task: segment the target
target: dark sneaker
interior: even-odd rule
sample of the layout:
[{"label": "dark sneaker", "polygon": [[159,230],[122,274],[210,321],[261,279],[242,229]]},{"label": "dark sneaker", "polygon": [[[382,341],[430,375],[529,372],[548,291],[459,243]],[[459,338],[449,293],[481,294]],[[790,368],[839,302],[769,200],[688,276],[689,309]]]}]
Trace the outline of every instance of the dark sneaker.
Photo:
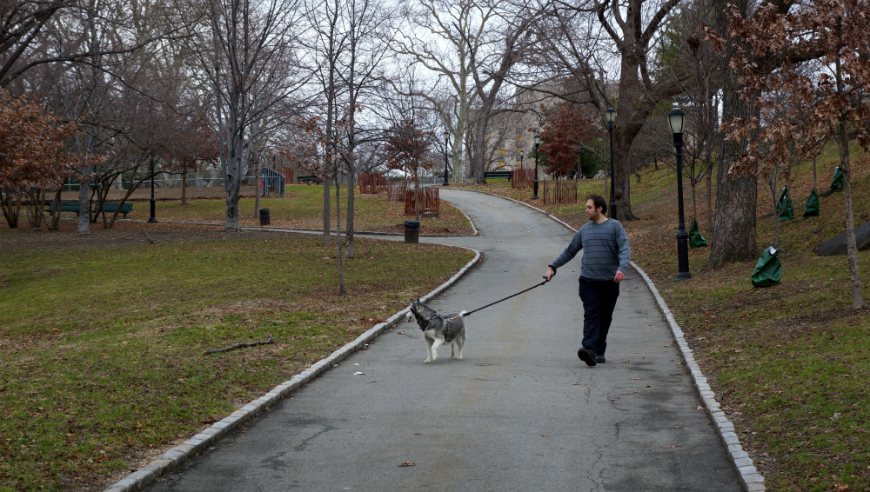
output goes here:
[{"label": "dark sneaker", "polygon": [[605,356],[603,355],[596,355],[595,358],[596,363],[605,363],[606,361]]},{"label": "dark sneaker", "polygon": [[581,347],[578,351],[578,357],[588,365],[586,366],[596,366],[596,360],[595,355],[593,351],[587,348]]}]

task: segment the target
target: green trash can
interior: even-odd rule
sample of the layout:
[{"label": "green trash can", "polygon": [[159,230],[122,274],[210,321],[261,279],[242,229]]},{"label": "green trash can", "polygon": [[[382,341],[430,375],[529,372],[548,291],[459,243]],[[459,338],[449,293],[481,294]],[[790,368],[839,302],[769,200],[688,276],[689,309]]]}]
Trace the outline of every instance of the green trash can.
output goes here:
[{"label": "green trash can", "polygon": [[419,243],[419,235],[420,221],[404,221],[404,234],[405,232],[404,242],[409,243]]},{"label": "green trash can", "polygon": [[838,165],[835,169],[835,171],[832,182],[830,187],[832,191],[843,189],[844,185],[844,173]]},{"label": "green trash can", "polygon": [[766,287],[780,285],[782,272],[781,265],[778,255],[778,251],[772,246],[764,250],[752,274],[751,280],[753,287]]},{"label": "green trash can", "polygon": [[689,242],[690,248],[708,247],[708,244],[704,238],[699,231],[698,226],[696,220],[693,220],[689,232]]},{"label": "green trash can", "polygon": [[820,204],[818,195],[815,189],[813,189],[808,197],[803,215],[804,218],[820,216]]}]

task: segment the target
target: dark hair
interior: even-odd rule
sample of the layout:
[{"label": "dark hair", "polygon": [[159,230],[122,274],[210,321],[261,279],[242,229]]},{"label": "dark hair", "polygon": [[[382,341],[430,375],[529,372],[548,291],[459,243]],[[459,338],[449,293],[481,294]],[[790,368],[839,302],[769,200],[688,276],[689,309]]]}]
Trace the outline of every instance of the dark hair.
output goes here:
[{"label": "dark hair", "polygon": [[596,209],[601,208],[601,213],[606,215],[607,209],[607,205],[605,200],[601,195],[588,195],[587,200],[593,200],[593,207]]}]

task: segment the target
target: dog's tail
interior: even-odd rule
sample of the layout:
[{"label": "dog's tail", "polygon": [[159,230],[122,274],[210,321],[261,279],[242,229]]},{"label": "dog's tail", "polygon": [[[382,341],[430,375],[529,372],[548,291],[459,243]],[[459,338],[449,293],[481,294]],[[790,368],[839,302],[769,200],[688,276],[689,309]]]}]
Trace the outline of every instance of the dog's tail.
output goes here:
[{"label": "dog's tail", "polygon": [[465,330],[465,335],[467,339],[468,337],[468,329],[467,325],[464,324],[464,319],[465,317],[468,313],[468,311],[464,310],[459,313],[459,317],[463,319],[463,323]]}]

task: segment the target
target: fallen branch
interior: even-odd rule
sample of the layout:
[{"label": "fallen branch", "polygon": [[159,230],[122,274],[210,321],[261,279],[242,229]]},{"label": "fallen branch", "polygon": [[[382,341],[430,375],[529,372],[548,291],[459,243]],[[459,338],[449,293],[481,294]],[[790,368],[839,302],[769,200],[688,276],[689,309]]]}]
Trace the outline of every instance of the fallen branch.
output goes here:
[{"label": "fallen branch", "polygon": [[146,231],[145,234],[150,242],[151,244],[155,244],[160,241],[158,241],[154,240]]},{"label": "fallen branch", "polygon": [[239,343],[220,349],[212,349],[204,351],[204,355],[208,355],[214,353],[225,352],[242,348],[247,348],[259,345],[268,344],[274,343],[272,335],[270,334],[268,339],[263,341],[258,341],[246,343]]}]

